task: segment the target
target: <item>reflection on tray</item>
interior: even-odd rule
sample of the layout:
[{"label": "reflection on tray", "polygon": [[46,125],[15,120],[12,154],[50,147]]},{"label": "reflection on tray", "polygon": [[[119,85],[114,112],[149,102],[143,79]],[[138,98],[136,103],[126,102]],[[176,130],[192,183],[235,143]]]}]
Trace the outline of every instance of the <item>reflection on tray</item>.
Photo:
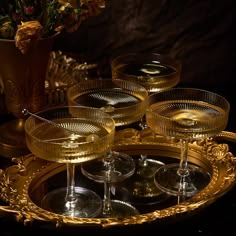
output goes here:
[{"label": "reflection on tray", "polygon": [[[131,193],[130,183],[132,184],[132,177],[128,180],[112,186],[113,198],[129,202],[134,205],[139,210],[140,214],[135,216],[122,218],[73,218],[52,213],[45,210],[40,207],[40,201],[48,191],[66,185],[65,180],[66,166],[62,164],[48,162],[37,158],[31,154],[21,158],[13,159],[14,164],[4,170],[1,170],[0,177],[0,188],[1,192],[0,197],[6,204],[0,207],[0,214],[15,215],[17,220],[21,220],[25,223],[35,221],[46,222],[58,227],[63,225],[70,226],[111,227],[149,223],[155,222],[161,224],[180,217],[196,213],[216,200],[231,189],[235,185],[236,167],[236,159],[232,152],[234,145],[230,145],[236,142],[236,134],[228,132],[222,132],[217,137],[192,143],[189,145],[190,162],[200,166],[208,170],[212,175],[210,182],[204,189],[192,197],[187,199],[182,199],[164,194],[157,189],[155,196],[142,194],[142,191],[136,191],[137,195]],[[127,129],[117,132],[115,150],[124,152],[136,159],[143,152],[164,163],[171,162],[178,162],[179,152],[179,143],[175,140],[170,140],[154,134],[149,130],[139,131],[132,129]],[[88,187],[94,190],[102,197],[103,193],[103,185],[90,180],[83,176],[77,179],[77,185],[83,187]],[[145,187],[152,188],[156,188],[153,184],[147,182]],[[80,171],[79,164],[76,171]]]}]

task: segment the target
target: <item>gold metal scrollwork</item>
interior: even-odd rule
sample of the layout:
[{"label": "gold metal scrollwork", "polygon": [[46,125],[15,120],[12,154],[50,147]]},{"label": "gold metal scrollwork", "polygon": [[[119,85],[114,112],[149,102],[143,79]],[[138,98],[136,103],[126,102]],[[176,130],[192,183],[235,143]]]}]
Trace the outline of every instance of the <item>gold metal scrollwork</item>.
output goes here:
[{"label": "gold metal scrollwork", "polygon": [[[203,165],[211,169],[212,175],[210,183],[201,191],[191,198],[170,207],[159,210],[154,208],[147,213],[125,218],[72,218],[52,213],[40,208],[32,199],[31,193],[39,186],[43,177],[44,181],[65,169],[64,165],[56,163],[50,163],[37,158],[31,154],[19,158],[13,159],[13,165],[4,170],[0,170],[0,197],[6,204],[0,207],[0,214],[4,214],[15,215],[17,221],[22,221],[26,224],[34,221],[49,222],[55,225],[55,227],[59,227],[63,225],[72,226],[111,227],[142,224],[148,222],[160,223],[165,222],[174,217],[190,214],[210,204],[232,188],[236,182],[236,158],[230,150],[230,146],[226,141],[236,142],[236,134],[228,132],[223,132],[218,136],[222,140],[219,142],[216,137],[191,143],[189,148],[192,161]],[[144,149],[146,151],[164,154],[179,155],[179,144],[178,140],[165,138],[154,133],[149,130],[139,131],[132,128],[117,132],[114,150],[122,150],[130,154],[135,154],[139,153]]]}]

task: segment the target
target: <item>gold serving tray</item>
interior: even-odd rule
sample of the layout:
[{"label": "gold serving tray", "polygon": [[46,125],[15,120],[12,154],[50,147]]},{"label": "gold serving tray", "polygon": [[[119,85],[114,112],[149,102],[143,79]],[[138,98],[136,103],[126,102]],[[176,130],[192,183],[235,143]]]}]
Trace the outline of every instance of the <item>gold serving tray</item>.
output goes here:
[{"label": "gold serving tray", "polygon": [[[161,224],[189,216],[196,213],[210,204],[229,191],[236,184],[236,158],[233,153],[233,149],[236,141],[236,134],[224,131],[215,137],[200,141],[191,143],[189,147],[190,162],[194,163],[208,170],[212,176],[208,185],[200,192],[190,198],[181,200],[176,197],[172,197],[167,201],[151,204],[145,198],[145,202],[139,209],[140,214],[134,216],[122,218],[74,218],[66,216],[58,215],[40,208],[39,201],[49,189],[51,183],[55,185],[66,184],[59,179],[65,172],[66,166],[63,164],[49,162],[38,158],[31,154],[17,158],[12,158],[13,164],[4,170],[0,170],[0,197],[3,203],[0,207],[0,215],[13,216],[16,220],[25,223],[40,222],[47,223],[55,228],[62,227],[94,227],[101,228],[122,226],[123,227],[150,223]],[[149,154],[166,161],[178,162],[180,150],[180,146],[178,141],[174,139],[169,139],[154,134],[151,130],[139,131],[128,127],[127,129],[117,132],[114,150],[121,151],[135,157],[143,153]],[[94,190],[97,189],[102,192],[103,186],[98,184],[94,184]],[[86,186],[86,179],[83,184]],[[89,187],[93,188],[90,182]]]}]

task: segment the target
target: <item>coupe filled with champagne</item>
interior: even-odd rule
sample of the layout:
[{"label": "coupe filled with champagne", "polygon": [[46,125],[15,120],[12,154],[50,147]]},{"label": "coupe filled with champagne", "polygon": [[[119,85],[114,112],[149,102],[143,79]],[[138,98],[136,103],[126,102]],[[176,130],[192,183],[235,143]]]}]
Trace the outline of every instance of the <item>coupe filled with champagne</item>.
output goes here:
[{"label": "coupe filled with champagne", "polygon": [[224,130],[227,125],[230,106],[227,100],[223,97],[215,93],[209,91],[193,88],[173,88],[166,91],[152,94],[149,99],[149,107],[146,113],[146,118],[148,126],[156,133],[169,137],[173,137],[180,140],[180,163],[168,164],[164,165],[158,169],[155,175],[155,182],[158,188],[167,193],[178,196],[185,196],[189,197],[201,190],[209,183],[212,174],[200,166],[188,162],[188,144],[193,141],[200,140],[213,136]]},{"label": "coupe filled with champagne", "polygon": [[[93,107],[106,112],[114,119],[116,128],[122,129],[124,127],[140,120],[145,113],[148,102],[148,92],[144,87],[136,83],[117,79],[118,80],[106,79],[99,79],[95,80],[89,80],[81,82],[68,89],[67,93],[69,105],[80,105]],[[122,217],[137,214],[138,212],[134,207],[122,201],[116,200],[110,201],[110,183],[120,182],[134,174],[135,170],[135,164],[133,158],[126,154],[112,151],[106,158],[93,161],[82,165],[82,173],[89,178],[97,182],[104,182],[104,204],[102,217]]]},{"label": "coupe filled with champagne", "polygon": [[41,202],[41,207],[49,211],[59,214],[76,217],[94,217],[101,213],[102,206],[102,202],[99,196],[93,190],[75,186],[75,164],[83,163],[94,159],[103,157],[110,150],[114,140],[115,130],[115,125],[114,121],[108,114],[96,109],[86,107],[74,106],[64,106],[51,108],[40,112],[36,114],[32,114],[25,122],[26,140],[28,147],[35,156],[52,162],[65,163],[67,168],[67,187],[64,187],[50,191],[45,195]]},{"label": "coupe filled with champagne", "polygon": [[175,86],[179,83],[180,79],[181,67],[181,63],[167,55],[163,55],[155,53],[131,53],[118,56],[112,60],[112,79],[121,79],[138,83],[145,87],[149,93],[162,91]]}]

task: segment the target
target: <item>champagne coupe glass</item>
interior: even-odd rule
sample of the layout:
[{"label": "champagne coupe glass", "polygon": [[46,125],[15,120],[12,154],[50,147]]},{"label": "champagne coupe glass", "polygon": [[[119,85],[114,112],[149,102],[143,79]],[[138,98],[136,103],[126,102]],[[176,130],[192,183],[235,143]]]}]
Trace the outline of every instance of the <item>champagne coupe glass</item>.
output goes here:
[{"label": "champagne coupe glass", "polygon": [[[91,106],[104,111],[111,115],[115,122],[116,129],[120,129],[134,122],[139,121],[144,114],[145,114],[148,102],[148,91],[142,86],[132,82],[122,80],[102,79],[97,79],[95,80],[89,80],[80,82],[67,90],[68,102],[71,105],[76,105]],[[111,183],[115,183],[120,182],[129,177],[135,172],[135,163],[132,157],[124,153],[111,151],[103,160],[99,159],[89,163],[84,163],[82,166],[82,173],[92,180],[99,182],[104,182],[104,189],[103,212],[102,216],[107,217],[120,217],[138,214],[137,210],[131,205],[123,201],[115,200],[116,199],[111,200],[110,194]]]},{"label": "champagne coupe glass", "polygon": [[65,163],[67,167],[67,186],[48,192],[42,200],[41,203],[42,208],[58,214],[75,217],[94,217],[101,213],[102,205],[102,200],[93,190],[75,186],[75,165],[101,157],[110,150],[114,140],[115,130],[115,125],[114,121],[108,114],[97,109],[79,106],[60,106],[41,111],[28,117],[25,123],[26,139],[26,143],[33,154],[40,158],[50,161],[60,163]]},{"label": "champagne coupe glass", "polygon": [[[112,79],[120,79],[133,82],[138,83],[147,89],[149,95],[154,92],[160,92],[171,88],[177,85],[180,81],[181,63],[177,60],[166,54],[161,54],[150,52],[135,52],[133,53],[123,54],[112,59],[111,65],[112,69]],[[131,198],[136,199],[146,197],[155,202],[160,200],[159,196],[160,192],[153,183],[153,178],[156,171],[160,166],[164,164],[156,159],[148,157],[145,153],[142,153],[136,164],[136,173],[132,178],[132,182],[128,180],[127,184],[129,192],[133,192],[133,197],[131,193]],[[145,116],[143,116],[139,125],[143,131],[147,126],[145,119]]]},{"label": "champagne coupe glass", "polygon": [[227,100],[223,97],[215,93],[209,91],[193,88],[174,88],[158,93],[153,93],[149,98],[149,106],[146,112],[146,120],[149,127],[155,132],[164,136],[173,137],[180,140],[180,162],[163,165],[156,171],[154,179],[155,183],[162,191],[175,196],[181,196],[190,197],[205,187],[210,182],[211,174],[207,170],[188,161],[188,144],[193,141],[204,139],[215,135],[224,130],[227,124],[230,106]]}]

